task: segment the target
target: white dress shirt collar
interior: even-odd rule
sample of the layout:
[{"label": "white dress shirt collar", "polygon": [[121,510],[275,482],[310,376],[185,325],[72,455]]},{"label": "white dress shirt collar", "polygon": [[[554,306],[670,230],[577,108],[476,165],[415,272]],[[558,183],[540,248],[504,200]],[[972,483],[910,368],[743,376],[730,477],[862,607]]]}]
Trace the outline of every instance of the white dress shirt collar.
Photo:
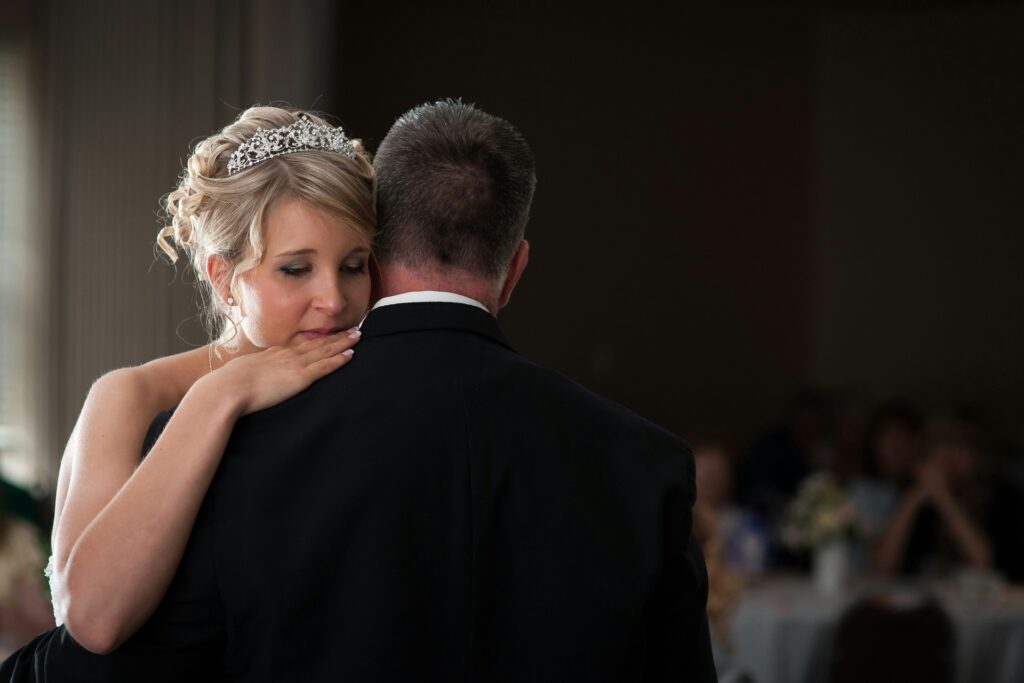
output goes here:
[{"label": "white dress shirt collar", "polygon": [[413,291],[381,298],[375,304],[371,310],[386,306],[398,304],[436,302],[464,304],[477,307],[489,313],[488,309],[480,302],[472,298],[451,292],[437,291]]}]

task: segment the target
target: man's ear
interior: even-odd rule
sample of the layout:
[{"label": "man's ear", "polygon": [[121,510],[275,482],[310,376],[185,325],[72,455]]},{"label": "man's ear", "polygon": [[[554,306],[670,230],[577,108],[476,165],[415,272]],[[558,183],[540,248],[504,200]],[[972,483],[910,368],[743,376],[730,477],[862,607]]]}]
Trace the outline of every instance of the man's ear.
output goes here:
[{"label": "man's ear", "polygon": [[529,244],[527,240],[522,240],[513,257],[510,264],[499,296],[498,307],[500,309],[506,306],[511,298],[512,292],[526,268],[528,263],[529,251]]},{"label": "man's ear", "polygon": [[221,303],[227,303],[228,299],[232,297],[230,290],[230,276],[232,268],[232,264],[222,256],[216,255],[211,255],[207,257],[206,266],[206,273],[213,290],[215,296]]}]

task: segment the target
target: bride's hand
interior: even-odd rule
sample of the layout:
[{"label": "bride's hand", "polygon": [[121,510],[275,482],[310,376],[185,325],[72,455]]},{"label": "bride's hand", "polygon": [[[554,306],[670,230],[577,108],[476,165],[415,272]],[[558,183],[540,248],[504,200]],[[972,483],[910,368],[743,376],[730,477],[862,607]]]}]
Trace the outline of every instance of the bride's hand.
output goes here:
[{"label": "bride's hand", "polygon": [[312,383],[338,369],[350,360],[353,354],[352,347],[358,342],[359,332],[354,329],[302,343],[293,347],[273,347],[234,358],[208,376],[215,380],[239,401],[239,415],[244,415],[271,407],[291,397],[309,387]]}]

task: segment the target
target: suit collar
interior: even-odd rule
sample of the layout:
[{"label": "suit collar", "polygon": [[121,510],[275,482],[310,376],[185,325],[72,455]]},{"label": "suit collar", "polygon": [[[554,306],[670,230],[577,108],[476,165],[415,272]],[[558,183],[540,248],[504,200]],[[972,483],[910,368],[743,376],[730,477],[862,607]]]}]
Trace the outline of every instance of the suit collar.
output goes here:
[{"label": "suit collar", "polygon": [[467,296],[448,291],[421,290],[406,292],[381,298],[376,302],[371,310],[394,304],[411,303],[443,302],[450,303],[460,303],[473,306],[487,311],[486,306],[480,302]]},{"label": "suit collar", "polygon": [[434,330],[462,330],[481,335],[511,350],[511,346],[505,338],[498,326],[496,319],[487,312],[476,307],[459,303],[431,302],[427,303],[405,303],[389,305],[372,310],[366,317],[361,326],[364,339],[380,336],[410,332]]}]

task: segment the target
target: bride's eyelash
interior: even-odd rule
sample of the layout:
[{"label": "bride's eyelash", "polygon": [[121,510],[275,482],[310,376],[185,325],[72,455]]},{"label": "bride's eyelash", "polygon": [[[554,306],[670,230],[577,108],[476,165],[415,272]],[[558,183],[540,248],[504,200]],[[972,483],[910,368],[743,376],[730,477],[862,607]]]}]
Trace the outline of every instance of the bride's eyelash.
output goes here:
[{"label": "bride's eyelash", "polygon": [[[313,269],[309,266],[284,266],[278,269],[286,276],[291,277],[298,277],[308,273]],[[355,275],[365,274],[367,270],[367,262],[358,262],[360,263],[343,265],[340,270],[346,274]]]},{"label": "bride's eyelash", "polygon": [[279,270],[287,276],[296,277],[304,274],[310,272],[311,268],[307,266],[283,266]]}]

